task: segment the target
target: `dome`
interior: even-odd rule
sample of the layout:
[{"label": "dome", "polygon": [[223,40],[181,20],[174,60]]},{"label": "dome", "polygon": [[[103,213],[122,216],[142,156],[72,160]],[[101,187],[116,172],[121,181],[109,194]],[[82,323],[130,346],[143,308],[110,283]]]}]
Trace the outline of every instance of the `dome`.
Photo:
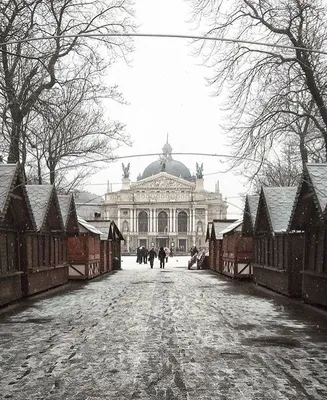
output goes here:
[{"label": "dome", "polygon": [[[165,167],[165,172],[172,175],[185,179],[189,181],[194,181],[188,168],[182,163],[171,158],[166,160]],[[156,174],[162,172],[162,160],[157,160],[148,165],[145,169],[142,175],[142,180]]]},{"label": "dome", "polygon": [[169,174],[189,181],[193,181],[195,177],[192,177],[190,172],[188,168],[182,163],[173,159],[171,155],[172,151],[172,147],[168,142],[168,136],[167,141],[163,148],[163,153],[159,159],[159,160],[153,162],[146,167],[140,179],[144,179],[157,174],[161,172],[165,172]]}]

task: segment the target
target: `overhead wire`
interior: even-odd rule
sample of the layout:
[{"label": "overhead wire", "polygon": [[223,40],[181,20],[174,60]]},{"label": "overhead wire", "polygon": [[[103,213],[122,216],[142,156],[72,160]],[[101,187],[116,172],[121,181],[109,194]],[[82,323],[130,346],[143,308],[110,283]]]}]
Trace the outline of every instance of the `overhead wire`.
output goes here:
[{"label": "overhead wire", "polygon": [[11,40],[3,42],[0,42],[0,46],[39,41],[50,40],[74,38],[90,38],[113,37],[129,37],[152,38],[162,38],[185,39],[200,40],[215,41],[236,43],[269,47],[281,49],[293,50],[297,50],[325,55],[327,55],[326,51],[316,49],[312,49],[296,46],[287,45],[258,41],[252,40],[254,41],[239,39],[222,37],[222,38],[205,35],[195,35],[159,33],[132,33],[92,33],[60,35],[46,35],[42,37],[32,37],[21,39]]}]

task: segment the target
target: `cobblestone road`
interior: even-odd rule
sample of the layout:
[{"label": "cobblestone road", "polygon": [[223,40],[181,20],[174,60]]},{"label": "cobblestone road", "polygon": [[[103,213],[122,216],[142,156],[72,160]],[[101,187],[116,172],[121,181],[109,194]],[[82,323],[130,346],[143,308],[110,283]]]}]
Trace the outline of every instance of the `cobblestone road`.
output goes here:
[{"label": "cobblestone road", "polygon": [[327,399],[327,319],[324,314],[302,304],[257,288],[253,284],[235,282],[207,271],[187,271],[187,258],[171,259],[164,271],[157,266],[152,270],[146,265],[136,265],[134,258],[124,258],[122,271],[85,284],[75,285],[73,290],[28,302],[24,308],[0,316],[0,398],[24,400],[63,399],[93,400],[114,399],[149,399],[240,400]]}]

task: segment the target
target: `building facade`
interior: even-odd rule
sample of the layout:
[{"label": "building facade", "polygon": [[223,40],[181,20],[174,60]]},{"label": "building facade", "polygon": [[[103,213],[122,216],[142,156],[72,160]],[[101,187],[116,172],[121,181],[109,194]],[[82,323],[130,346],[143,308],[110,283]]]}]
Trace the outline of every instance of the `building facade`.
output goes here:
[{"label": "building facade", "polygon": [[205,246],[206,231],[207,223],[215,218],[224,219],[227,213],[227,202],[222,197],[217,183],[215,192],[204,191],[204,184],[202,168],[197,165],[197,176],[192,176],[188,168],[182,163],[172,158],[172,149],[168,142],[164,146],[162,156],[156,161],[147,166],[136,182],[131,182],[129,175],[129,165],[123,169],[122,189],[116,192],[106,192],[105,200],[101,207],[101,217],[106,219],[115,220],[126,241],[122,246],[123,251],[130,252],[143,245],[148,248],[161,246],[168,247],[180,252],[187,252],[192,245],[200,247]]}]

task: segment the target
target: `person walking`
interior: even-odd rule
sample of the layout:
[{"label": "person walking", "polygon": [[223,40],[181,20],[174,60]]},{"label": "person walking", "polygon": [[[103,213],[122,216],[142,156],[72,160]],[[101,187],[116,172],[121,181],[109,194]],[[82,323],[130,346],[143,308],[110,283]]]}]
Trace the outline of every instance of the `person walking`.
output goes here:
[{"label": "person walking", "polygon": [[165,260],[167,264],[168,260],[168,259],[170,251],[168,247],[165,247],[164,250],[166,255]]},{"label": "person walking", "polygon": [[159,254],[158,252],[158,256],[160,263],[160,268],[164,268],[165,265],[166,253],[163,247],[160,247]]},{"label": "person walking", "polygon": [[151,248],[149,252],[148,253],[148,258],[150,265],[151,269],[152,267],[153,269],[154,259],[157,258],[157,254],[155,250],[153,249],[155,248]]},{"label": "person walking", "polygon": [[144,247],[142,255],[144,264],[147,264],[148,250],[149,249],[145,248]]},{"label": "person walking", "polygon": [[141,245],[138,249],[137,247],[137,258],[136,262],[140,264],[142,263],[142,247]]}]

